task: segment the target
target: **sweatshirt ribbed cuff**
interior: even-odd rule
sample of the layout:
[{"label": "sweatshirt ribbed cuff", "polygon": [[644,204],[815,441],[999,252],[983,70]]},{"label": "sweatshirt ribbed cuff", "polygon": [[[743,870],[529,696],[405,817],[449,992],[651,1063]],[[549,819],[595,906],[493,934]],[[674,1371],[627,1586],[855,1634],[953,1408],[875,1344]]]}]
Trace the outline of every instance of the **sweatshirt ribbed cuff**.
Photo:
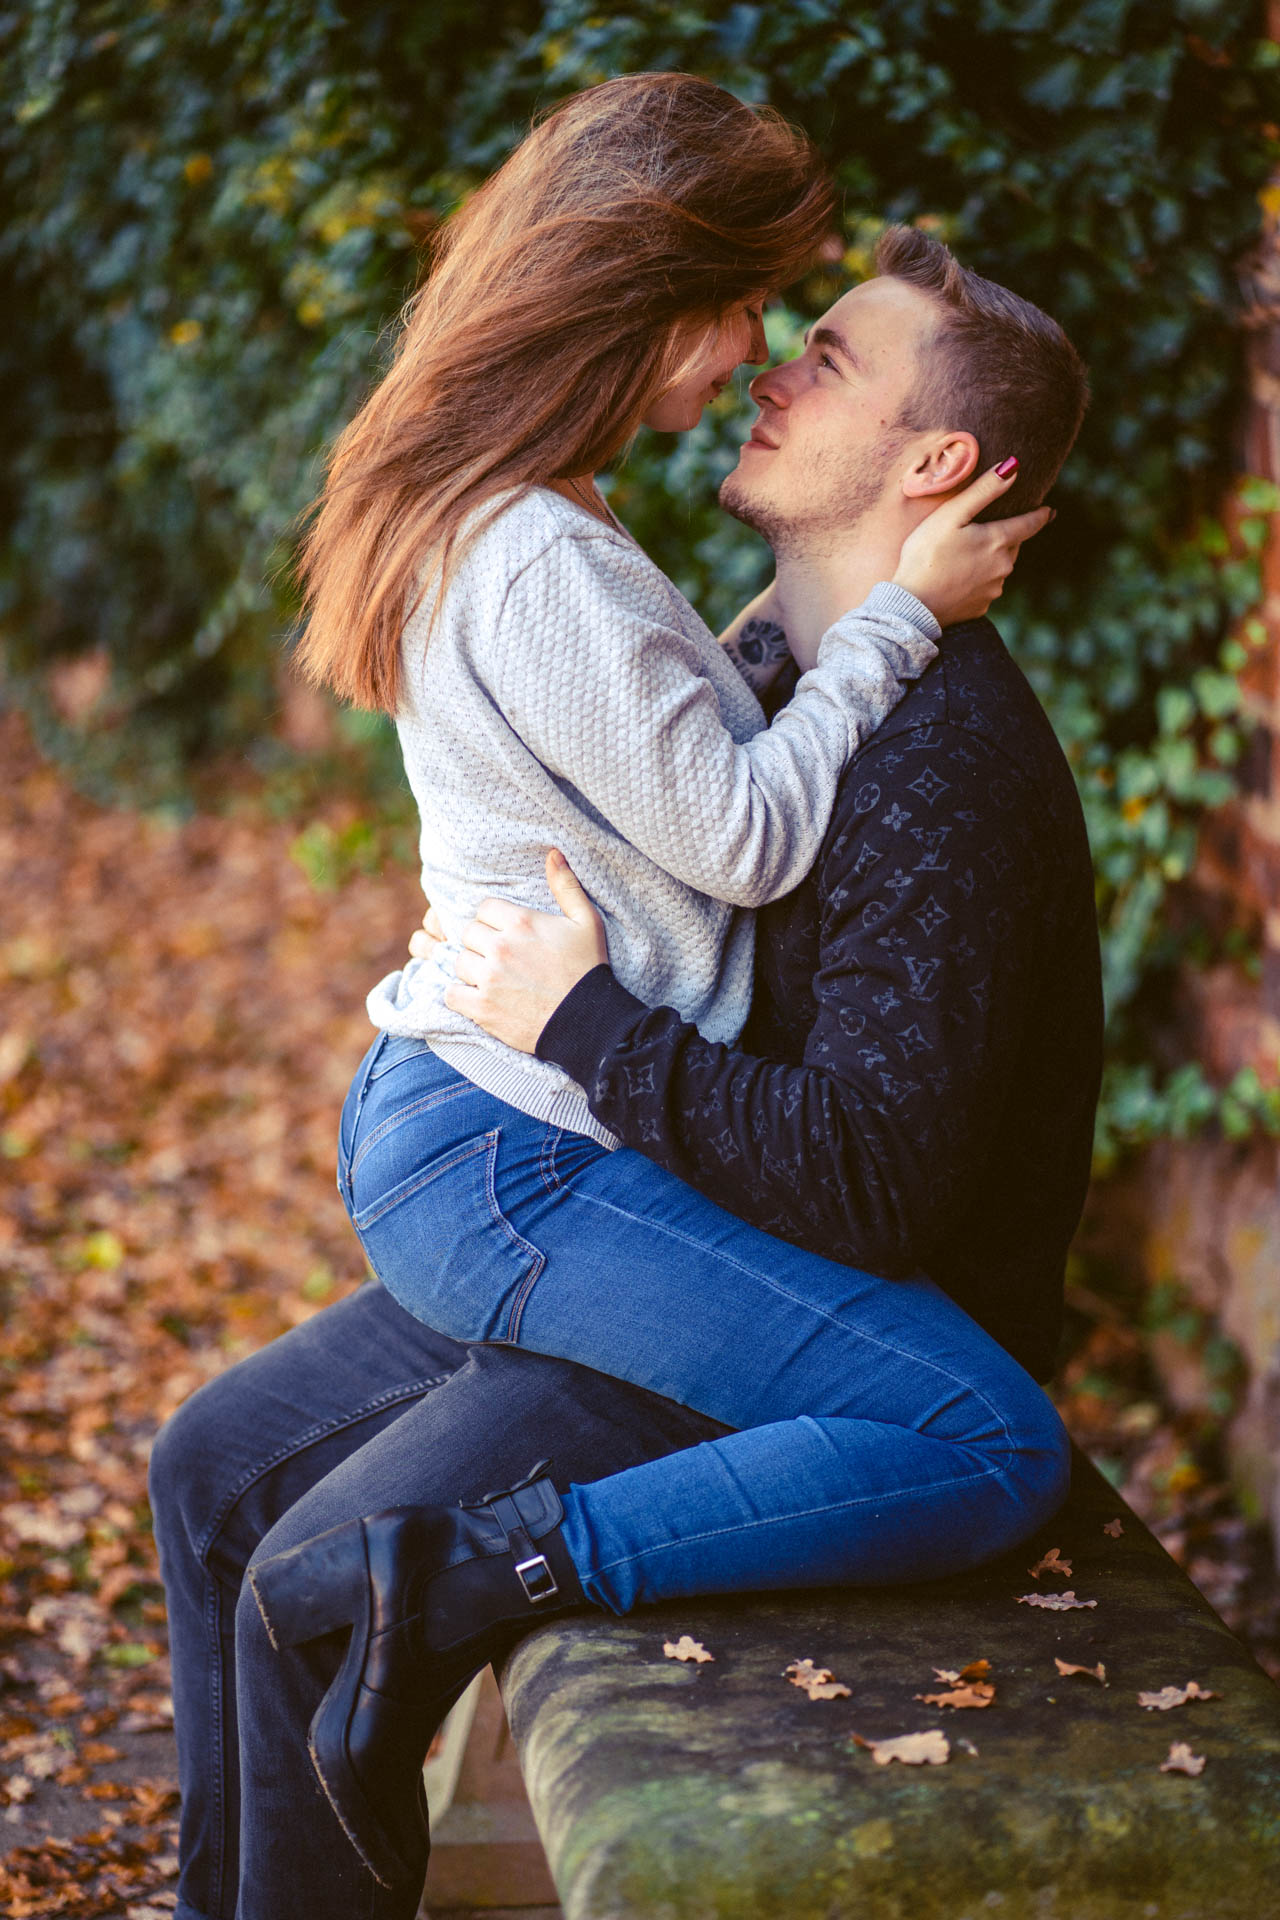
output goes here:
[{"label": "sweatshirt ribbed cuff", "polygon": [[908,590],[892,582],[880,582],[873,586],[862,605],[865,610],[903,619],[916,627],[929,640],[936,642],[941,636],[942,628],[929,609]]},{"label": "sweatshirt ribbed cuff", "polygon": [[646,1004],[623,987],[607,964],[601,963],[584,976],[561,1001],[540,1033],[535,1050],[537,1059],[562,1067],[584,1088],[589,1100],[601,1061],[622,1042],[637,1019],[649,1011]]}]

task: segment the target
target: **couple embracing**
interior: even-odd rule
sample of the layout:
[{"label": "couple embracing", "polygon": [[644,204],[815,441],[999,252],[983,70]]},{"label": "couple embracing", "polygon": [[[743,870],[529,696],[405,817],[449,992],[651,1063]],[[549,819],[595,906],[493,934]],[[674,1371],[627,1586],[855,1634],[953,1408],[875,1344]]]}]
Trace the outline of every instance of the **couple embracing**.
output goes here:
[{"label": "couple embracing", "polygon": [[368,1002],[377,1032],[341,1113],[338,1185],[375,1278],[202,1390],[161,1431],[152,1461],[153,1507],[169,1606],[183,1809],[178,1920],[412,1920],[428,1858],[420,1763],[435,1727],[475,1673],[542,1617],[689,1595],[934,1578],[1004,1552],[1048,1518],[1066,1494],[1068,1441],[1042,1386],[1056,1354],[1065,1253],[1083,1201],[1101,1056],[1101,998],[1090,857],[1072,777],[1043,712],[984,615],[1030,535],[1085,409],[1085,370],[1058,325],[915,230],[890,229],[869,279],[810,327],[802,353],[751,382],[759,416],[720,500],[773,546],[777,577],[717,640],[611,513],[594,481],[640,425],[687,430],[742,363],[766,360],[760,303],[806,270],[833,222],[832,188],[804,138],[699,78],[669,73],[612,80],[558,107],[447,227],[387,374],[338,444],[306,551],[306,671],[347,698],[394,714],[421,819],[427,925]]}]

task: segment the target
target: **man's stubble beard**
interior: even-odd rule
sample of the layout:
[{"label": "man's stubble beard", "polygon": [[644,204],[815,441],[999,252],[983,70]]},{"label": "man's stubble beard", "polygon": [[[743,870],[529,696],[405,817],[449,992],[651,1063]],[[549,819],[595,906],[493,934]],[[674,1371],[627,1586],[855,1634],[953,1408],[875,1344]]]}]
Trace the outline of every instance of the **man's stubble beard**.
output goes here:
[{"label": "man's stubble beard", "polygon": [[889,429],[872,445],[844,458],[834,452],[815,459],[803,500],[785,508],[771,501],[763,488],[757,497],[741,467],[735,468],[720,486],[719,501],[727,512],[762,535],[778,558],[818,558],[847,548],[860,523],[883,497],[889,467],[908,434],[906,428]]}]

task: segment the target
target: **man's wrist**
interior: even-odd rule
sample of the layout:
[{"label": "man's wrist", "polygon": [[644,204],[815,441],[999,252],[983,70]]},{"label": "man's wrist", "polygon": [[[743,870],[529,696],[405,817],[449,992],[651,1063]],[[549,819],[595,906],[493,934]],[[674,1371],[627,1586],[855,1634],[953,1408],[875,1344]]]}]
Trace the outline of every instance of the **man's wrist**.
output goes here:
[{"label": "man's wrist", "polygon": [[621,1041],[636,1019],[648,1011],[646,1004],[622,986],[606,962],[594,967],[565,995],[543,1027],[534,1050],[537,1058],[559,1066],[588,1089],[601,1059]]}]

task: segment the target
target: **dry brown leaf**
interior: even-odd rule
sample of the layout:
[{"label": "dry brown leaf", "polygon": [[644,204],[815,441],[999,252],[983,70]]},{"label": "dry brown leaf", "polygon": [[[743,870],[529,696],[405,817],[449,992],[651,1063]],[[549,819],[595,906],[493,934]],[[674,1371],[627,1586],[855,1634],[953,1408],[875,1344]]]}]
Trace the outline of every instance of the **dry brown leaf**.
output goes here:
[{"label": "dry brown leaf", "polygon": [[1064,1677],[1075,1675],[1091,1677],[1106,1686],[1106,1675],[1104,1663],[1100,1662],[1094,1667],[1067,1662],[1055,1656],[1054,1663],[1059,1674]]},{"label": "dry brown leaf", "polygon": [[1206,1763],[1205,1756],[1194,1755],[1187,1743],[1173,1742],[1166,1760],[1161,1763],[1160,1770],[1164,1772],[1178,1772],[1197,1777],[1202,1772]]},{"label": "dry brown leaf", "polygon": [[677,1661],[701,1663],[714,1661],[714,1657],[700,1642],[685,1633],[676,1642],[666,1641],[663,1648],[664,1655]]},{"label": "dry brown leaf", "polygon": [[852,1735],[854,1743],[871,1752],[877,1765],[886,1765],[895,1760],[909,1765],[942,1764],[949,1758],[950,1748],[947,1738],[938,1728],[879,1741],[865,1738],[857,1734]]},{"label": "dry brown leaf", "polygon": [[967,1664],[959,1670],[933,1668],[935,1678],[941,1682],[952,1684],[986,1680],[991,1671],[991,1662],[985,1659],[978,1659]]},{"label": "dry brown leaf", "polygon": [[805,1692],[811,1700],[822,1700],[851,1697],[849,1688],[834,1680],[832,1672],[825,1668],[817,1667],[811,1659],[792,1661],[784,1671],[784,1676]]},{"label": "dry brown leaf", "polygon": [[1166,1711],[1182,1705],[1191,1700],[1220,1698],[1220,1694],[1202,1688],[1193,1679],[1182,1688],[1168,1686],[1158,1691],[1147,1691],[1138,1693],[1138,1703],[1148,1710]]},{"label": "dry brown leaf", "polygon": [[1036,1564],[1027,1570],[1032,1578],[1038,1578],[1042,1572],[1051,1572],[1070,1579],[1072,1571],[1071,1563],[1061,1557],[1060,1549],[1055,1546],[1047,1551]]},{"label": "dry brown leaf", "polygon": [[1017,1603],[1052,1610],[1070,1610],[1096,1607],[1096,1600],[1083,1600],[1077,1599],[1073,1590],[1069,1589],[1060,1594],[1030,1594],[1017,1597]]},{"label": "dry brown leaf", "polygon": [[913,1697],[927,1704],[958,1709],[969,1708],[985,1708],[991,1704],[995,1695],[994,1684],[977,1682],[972,1684],[956,1687],[949,1691],[932,1694],[919,1694]]},{"label": "dry brown leaf", "polygon": [[1107,1535],[1113,1538],[1118,1538],[1124,1533],[1123,1522],[1117,1517],[1104,1524],[1102,1531]]}]

